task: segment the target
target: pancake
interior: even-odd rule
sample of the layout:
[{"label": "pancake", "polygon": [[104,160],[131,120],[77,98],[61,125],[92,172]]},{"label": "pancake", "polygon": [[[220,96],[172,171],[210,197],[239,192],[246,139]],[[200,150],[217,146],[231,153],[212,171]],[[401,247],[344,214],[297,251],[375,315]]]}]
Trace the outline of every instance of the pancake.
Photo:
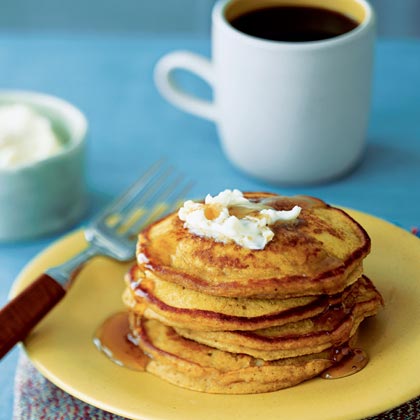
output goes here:
[{"label": "pancake", "polygon": [[[269,225],[274,235],[263,249],[251,249],[240,246],[231,240],[221,242],[191,233],[175,212],[152,224],[139,234],[137,249],[137,262],[126,275],[126,287],[123,298],[129,312],[131,339],[145,354],[147,371],[181,387],[204,392],[234,394],[269,392],[289,387],[319,375],[327,369],[336,376],[350,374],[364,366],[367,360],[363,352],[351,347],[355,345],[359,327],[365,318],[375,315],[383,304],[382,297],[368,278],[363,275],[363,261],[370,251],[370,240],[364,229],[346,213],[315,198],[303,196],[287,197],[258,192],[244,194],[252,202],[229,207],[229,214],[241,218],[264,209],[289,210],[296,206],[302,207],[299,216]],[[205,208],[199,219],[199,233],[203,224],[216,239],[236,238],[235,235],[213,235],[220,228],[207,223],[217,217],[224,204],[221,197],[218,206]],[[245,238],[252,242],[253,229],[234,228]]]},{"label": "pancake", "polygon": [[189,329],[176,328],[177,333],[186,338],[223,350],[235,353],[243,353],[265,360],[274,360],[282,358],[293,357],[320,352],[328,348],[341,345],[349,340],[356,332],[360,324],[365,318],[375,315],[383,303],[381,296],[368,278],[362,277],[359,281],[350,286],[341,303],[334,303],[328,310],[312,318],[290,323],[279,327],[273,327],[266,329],[245,332],[241,331],[212,332]]},{"label": "pancake", "polygon": [[[298,297],[285,299],[237,298],[231,298],[208,295],[160,279],[150,272],[144,273],[141,268],[134,266],[125,277],[128,287],[124,297],[125,303],[131,310],[148,318],[156,319],[169,326],[209,331],[220,331],[237,330],[246,331],[283,325],[312,317],[323,312],[331,303],[331,298],[326,295]],[[355,275],[360,276],[362,269],[357,269]],[[341,299],[337,295],[334,299]]]},{"label": "pancake", "polygon": [[[366,232],[359,224],[343,211],[328,205],[319,199],[301,196],[287,197],[266,193],[246,193],[246,197],[255,203],[278,210],[289,210],[296,204],[303,208],[297,220],[289,222],[279,222],[272,226],[274,237],[263,250],[251,250],[232,243],[222,243],[192,234],[186,229],[176,212],[151,225],[140,233],[137,248],[137,258],[139,266],[145,271],[152,272],[161,279],[208,295],[229,297],[276,298],[284,299],[291,297],[339,293],[359,277],[352,275],[370,251],[370,240]],[[232,212],[244,210],[239,208],[232,208]]]},{"label": "pancake", "polygon": [[257,393],[273,391],[292,386],[316,376],[334,364],[334,359],[337,354],[337,349],[331,349],[315,354],[272,361],[265,361],[243,354],[230,353],[213,348],[179,336],[173,328],[166,326],[158,321],[139,317],[132,327],[139,346],[150,358],[146,367],[147,371],[173,384],[193,390],[211,393],[236,394]]}]

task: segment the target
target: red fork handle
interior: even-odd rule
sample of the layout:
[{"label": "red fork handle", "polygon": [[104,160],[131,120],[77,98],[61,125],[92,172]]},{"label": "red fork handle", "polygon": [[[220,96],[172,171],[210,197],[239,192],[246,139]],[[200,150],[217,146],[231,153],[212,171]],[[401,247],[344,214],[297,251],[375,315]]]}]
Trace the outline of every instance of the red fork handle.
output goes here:
[{"label": "red fork handle", "polygon": [[25,338],[34,326],[62,299],[65,294],[64,288],[51,277],[46,274],[42,274],[41,276],[8,303],[5,307],[0,310],[0,359],[17,343]]}]

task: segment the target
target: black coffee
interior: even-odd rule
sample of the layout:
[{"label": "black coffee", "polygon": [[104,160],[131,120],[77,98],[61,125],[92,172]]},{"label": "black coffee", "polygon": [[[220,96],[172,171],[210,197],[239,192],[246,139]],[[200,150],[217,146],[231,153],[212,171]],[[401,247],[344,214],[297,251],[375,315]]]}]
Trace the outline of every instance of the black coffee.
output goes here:
[{"label": "black coffee", "polygon": [[297,42],[319,41],[338,36],[350,31],[359,25],[357,22],[351,18],[340,13],[330,10],[316,7],[296,6],[274,6],[250,11],[231,20],[231,25],[235,28],[242,32],[255,37],[276,41]]}]

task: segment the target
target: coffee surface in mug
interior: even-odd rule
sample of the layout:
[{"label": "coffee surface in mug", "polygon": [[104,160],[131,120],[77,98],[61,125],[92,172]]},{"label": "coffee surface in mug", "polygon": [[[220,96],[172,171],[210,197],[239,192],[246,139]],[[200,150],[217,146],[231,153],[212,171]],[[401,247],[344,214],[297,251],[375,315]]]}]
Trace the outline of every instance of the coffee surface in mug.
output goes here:
[{"label": "coffee surface in mug", "polygon": [[324,40],[338,36],[348,32],[352,30],[358,26],[358,22],[350,17],[335,11],[317,7],[299,6],[273,6],[250,11],[233,18],[230,22],[233,27],[246,34],[256,37],[275,41],[292,42],[303,42]]}]

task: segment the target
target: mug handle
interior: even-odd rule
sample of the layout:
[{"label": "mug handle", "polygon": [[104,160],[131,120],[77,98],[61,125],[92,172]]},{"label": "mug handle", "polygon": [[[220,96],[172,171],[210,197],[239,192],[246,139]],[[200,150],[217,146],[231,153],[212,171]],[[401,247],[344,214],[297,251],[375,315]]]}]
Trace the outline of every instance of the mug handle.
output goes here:
[{"label": "mug handle", "polygon": [[186,111],[201,117],[214,121],[216,117],[215,106],[214,102],[201,99],[184,91],[176,82],[173,76],[174,69],[182,69],[188,71],[200,77],[213,88],[213,74],[211,62],[207,59],[196,54],[186,51],[176,51],[166,55],[158,61],[155,67],[154,74],[155,83],[161,95],[174,105]]}]

